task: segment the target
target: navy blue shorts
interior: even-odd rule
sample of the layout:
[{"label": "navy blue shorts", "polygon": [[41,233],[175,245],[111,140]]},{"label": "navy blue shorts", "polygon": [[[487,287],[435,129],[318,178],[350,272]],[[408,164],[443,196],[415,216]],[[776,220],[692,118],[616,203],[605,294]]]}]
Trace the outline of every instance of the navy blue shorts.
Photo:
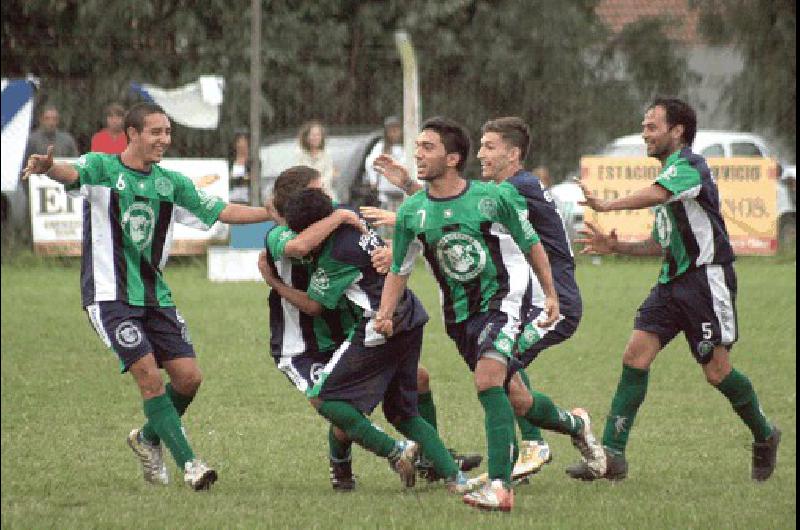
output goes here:
[{"label": "navy blue shorts", "polygon": [[322,373],[325,367],[330,361],[335,351],[327,351],[302,354],[293,356],[286,356],[273,358],[278,368],[299,391],[305,394],[319,382]]},{"label": "navy blue shorts", "polygon": [[322,371],[319,381],[309,393],[309,397],[317,397],[323,400],[339,400],[348,402],[365,414],[370,414],[382,401],[384,416],[393,424],[418,415],[417,402],[417,372],[423,336],[423,326],[419,326],[390,337],[383,344],[370,347],[364,345],[363,340],[345,341]]},{"label": "navy blue shorts", "polygon": [[697,363],[705,364],[711,360],[714,346],[722,345],[730,349],[738,338],[738,329],[735,302],[737,290],[736,275],[732,264],[722,265],[708,265],[688,271],[666,284],[657,284],[639,308],[634,321],[634,329],[657,334],[663,349],[679,332],[683,332]]},{"label": "navy blue shorts", "polygon": [[508,379],[522,366],[515,358],[514,353],[520,324],[518,320],[503,312],[496,310],[490,310],[486,312],[476,314],[461,322],[447,325],[446,330],[448,335],[455,343],[460,354],[469,367],[470,371],[474,372],[479,359],[489,353],[500,354],[507,363],[509,370]]},{"label": "navy blue shorts", "polygon": [[529,366],[537,357],[541,351],[565,341],[573,335],[577,329],[580,321],[580,317],[569,316],[561,314],[556,322],[547,328],[540,327],[536,321],[544,311],[543,307],[533,306],[529,312],[517,343],[518,352],[517,357],[525,367]]},{"label": "navy blue shorts", "polygon": [[185,321],[175,307],[145,307],[133,306],[117,300],[93,303],[85,308],[91,324],[105,345],[114,350],[119,357],[121,373],[128,371],[131,365],[149,353],[153,353],[159,367],[166,361],[179,358],[196,357]]}]

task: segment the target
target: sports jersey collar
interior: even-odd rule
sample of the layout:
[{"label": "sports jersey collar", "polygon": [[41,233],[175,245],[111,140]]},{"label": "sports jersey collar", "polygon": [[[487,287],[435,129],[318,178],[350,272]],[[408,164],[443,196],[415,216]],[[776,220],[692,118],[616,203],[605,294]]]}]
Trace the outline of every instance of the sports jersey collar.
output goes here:
[{"label": "sports jersey collar", "polygon": [[121,165],[127,169],[144,177],[150,176],[154,168],[155,164],[151,164],[150,170],[147,172],[143,172],[134,168],[127,166],[122,160],[120,155],[118,154],[116,157]]},{"label": "sports jersey collar", "polygon": [[437,202],[444,202],[457,199],[466,194],[470,188],[472,184],[472,179],[465,179],[467,184],[462,191],[457,194],[453,196],[439,198],[431,196],[427,187],[425,190],[426,195],[429,200]]}]

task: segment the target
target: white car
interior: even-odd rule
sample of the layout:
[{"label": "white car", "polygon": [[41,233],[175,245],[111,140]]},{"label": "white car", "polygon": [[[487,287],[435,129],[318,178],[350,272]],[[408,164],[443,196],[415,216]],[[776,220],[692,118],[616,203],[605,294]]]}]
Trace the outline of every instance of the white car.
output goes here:
[{"label": "white car", "polygon": [[[760,136],[750,133],[710,130],[698,130],[692,147],[693,151],[707,158],[712,157],[758,156],[777,159],[776,153],[771,150],[765,140]],[[795,166],[781,165],[782,170],[777,189],[778,239],[780,248],[795,246],[796,236]],[[583,224],[583,207],[577,203],[584,198],[580,189],[571,179],[550,188],[551,192],[573,237]],[[645,144],[641,134],[633,134],[618,138],[610,143],[600,152],[600,156],[632,157],[647,156]]]}]

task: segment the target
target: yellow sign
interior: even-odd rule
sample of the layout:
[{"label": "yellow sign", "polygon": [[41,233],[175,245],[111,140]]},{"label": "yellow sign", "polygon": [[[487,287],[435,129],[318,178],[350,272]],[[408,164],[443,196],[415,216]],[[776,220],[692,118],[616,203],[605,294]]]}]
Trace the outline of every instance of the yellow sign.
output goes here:
[{"label": "yellow sign", "polygon": [[[722,212],[731,242],[737,254],[774,254],[777,249],[777,165],[774,160],[757,157],[739,157],[735,158],[708,158],[707,162],[718,185]],[[642,157],[582,157],[581,162],[581,179],[596,196],[603,199],[612,199],[628,195],[654,182],[661,168],[660,162],[654,158]],[[650,238],[653,224],[652,210],[621,211],[598,213],[587,209],[584,213],[584,218],[597,224],[607,231],[615,228],[620,239],[627,242]]]}]

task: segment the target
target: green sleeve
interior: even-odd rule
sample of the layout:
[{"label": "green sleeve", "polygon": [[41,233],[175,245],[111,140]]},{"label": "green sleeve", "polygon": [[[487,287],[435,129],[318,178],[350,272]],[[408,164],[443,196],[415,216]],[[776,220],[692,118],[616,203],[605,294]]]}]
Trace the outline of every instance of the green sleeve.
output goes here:
[{"label": "green sleeve", "polygon": [[684,159],[679,159],[673,164],[663,170],[656,179],[655,182],[663,187],[673,195],[670,201],[688,197],[694,197],[698,194],[702,184],[700,173]]},{"label": "green sleeve", "polygon": [[296,234],[286,226],[277,226],[269,231],[266,238],[266,247],[276,262],[279,260],[285,255],[285,248],[288,242],[296,237]]},{"label": "green sleeve", "polygon": [[539,242],[540,238],[530,222],[527,203],[524,198],[513,185],[503,182],[496,187],[498,203],[497,213],[499,222],[505,226],[523,253],[528,254],[531,247]]},{"label": "green sleeve", "polygon": [[344,264],[324,255],[318,260],[317,267],[310,279],[307,293],[310,298],[320,303],[328,309],[335,309],[339,301],[344,295],[349,286],[361,275],[361,271],[355,266]]},{"label": "green sleeve", "polygon": [[404,207],[408,204],[405,203],[400,206],[397,213],[392,242],[392,263],[390,271],[395,274],[406,275],[410,273],[409,262],[413,262],[419,252],[416,246],[410,251],[411,244],[416,238],[414,231],[409,227],[408,208]]},{"label": "green sleeve", "polygon": [[65,185],[66,191],[72,191],[78,189],[83,185],[93,185],[102,184],[106,182],[108,178],[104,170],[103,157],[100,153],[88,153],[79,157],[71,166],[78,172],[79,177],[75,182]]},{"label": "green sleeve", "polygon": [[217,221],[220,214],[227,204],[221,199],[215,196],[208,195],[203,191],[196,188],[194,184],[188,177],[176,172],[170,172],[175,188],[174,200],[177,205],[183,207],[207,226],[211,226]]}]

